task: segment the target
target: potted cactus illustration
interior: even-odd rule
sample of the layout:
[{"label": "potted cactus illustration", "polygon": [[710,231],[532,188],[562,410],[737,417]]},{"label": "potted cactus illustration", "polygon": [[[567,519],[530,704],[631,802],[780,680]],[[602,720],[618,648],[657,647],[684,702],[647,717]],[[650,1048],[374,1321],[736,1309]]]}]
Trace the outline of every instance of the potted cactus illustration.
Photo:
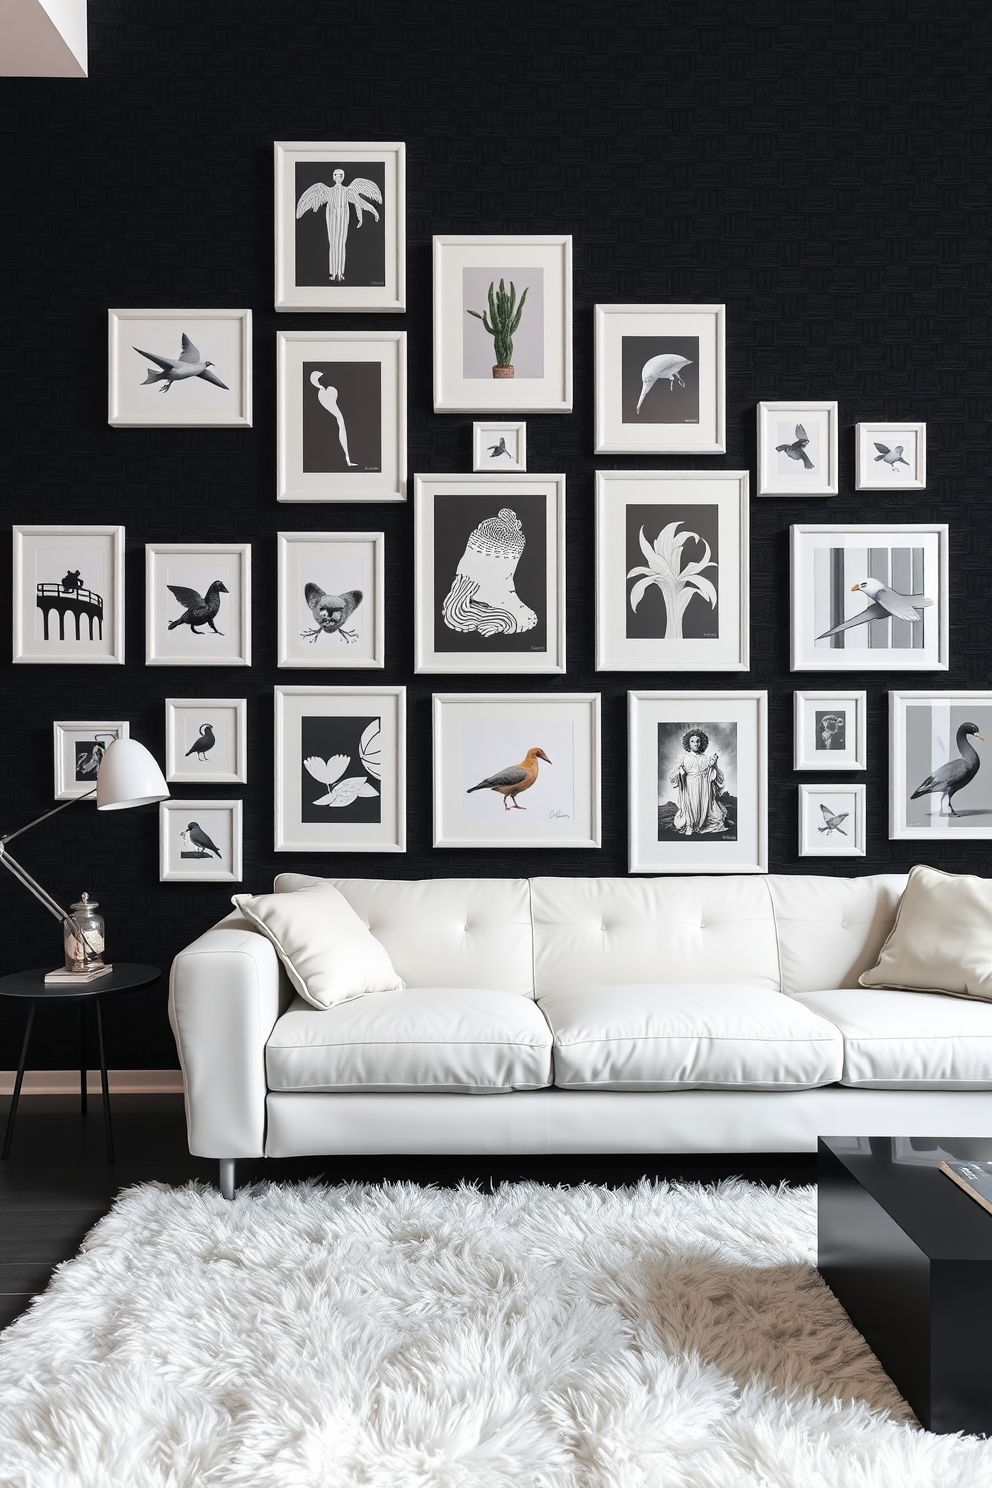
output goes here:
[{"label": "potted cactus illustration", "polygon": [[471,310],[467,313],[482,321],[485,330],[493,337],[496,362],[492,370],[493,379],[514,378],[514,368],[512,364],[513,346],[512,338],[519,326],[528,291],[527,287],[517,302],[515,286],[511,280],[508,293],[502,278],[497,291],[494,283],[490,283],[488,294],[488,313]]}]

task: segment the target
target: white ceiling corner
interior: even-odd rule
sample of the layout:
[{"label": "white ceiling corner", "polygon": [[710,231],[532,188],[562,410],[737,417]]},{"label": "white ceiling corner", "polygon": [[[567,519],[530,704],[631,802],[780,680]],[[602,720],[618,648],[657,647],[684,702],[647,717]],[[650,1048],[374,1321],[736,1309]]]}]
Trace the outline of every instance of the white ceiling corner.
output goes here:
[{"label": "white ceiling corner", "polygon": [[87,0],[0,0],[0,76],[85,78],[88,73]]}]

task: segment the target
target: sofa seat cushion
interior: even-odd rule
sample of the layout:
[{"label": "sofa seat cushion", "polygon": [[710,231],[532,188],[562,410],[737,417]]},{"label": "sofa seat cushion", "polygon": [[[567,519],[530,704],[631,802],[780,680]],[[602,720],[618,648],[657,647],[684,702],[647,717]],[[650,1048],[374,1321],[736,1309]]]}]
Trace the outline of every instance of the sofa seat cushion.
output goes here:
[{"label": "sofa seat cushion", "polygon": [[839,1031],[824,1018],[779,993],[756,987],[722,984],[649,984],[588,987],[545,995],[538,1001],[554,1033],[554,1081],[558,1087],[576,1090],[650,1091],[704,1089],[797,1090],[837,1082],[842,1070],[843,1048]]},{"label": "sofa seat cushion", "polygon": [[423,987],[375,993],[319,1011],[297,997],[276,1023],[266,1045],[267,1086],[273,1091],[404,1092],[450,1092],[484,1094],[543,1088],[551,1083],[551,1033],[543,1016],[532,1000],[500,990]]},{"label": "sofa seat cushion", "polygon": [[844,1038],[844,1068],[841,1084],[860,1088],[971,1090],[992,1089],[992,1005],[939,994],[877,989],[844,989],[791,994],[793,1000],[839,1027]]}]

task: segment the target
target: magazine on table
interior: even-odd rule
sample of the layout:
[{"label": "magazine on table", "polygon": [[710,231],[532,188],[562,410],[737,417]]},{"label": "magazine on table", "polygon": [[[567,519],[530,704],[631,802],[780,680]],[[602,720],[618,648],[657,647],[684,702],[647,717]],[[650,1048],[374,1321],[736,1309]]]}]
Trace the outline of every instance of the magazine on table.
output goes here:
[{"label": "magazine on table", "polygon": [[992,1215],[992,1163],[972,1161],[952,1161],[944,1160],[939,1163],[940,1170],[955,1182],[971,1197]]}]

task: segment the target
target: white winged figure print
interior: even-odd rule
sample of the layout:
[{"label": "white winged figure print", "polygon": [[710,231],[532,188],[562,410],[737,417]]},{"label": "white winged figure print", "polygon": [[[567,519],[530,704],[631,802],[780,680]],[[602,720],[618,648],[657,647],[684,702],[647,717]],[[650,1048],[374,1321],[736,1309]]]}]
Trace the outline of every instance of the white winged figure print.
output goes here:
[{"label": "white winged figure print", "polygon": [[298,221],[307,211],[317,212],[321,206],[325,206],[325,220],[329,251],[329,277],[331,281],[344,281],[347,242],[350,220],[350,208],[354,205],[358,229],[363,225],[363,210],[368,212],[378,221],[380,216],[371,202],[382,204],[382,197],[378,184],[367,178],[355,177],[348,186],[344,186],[344,171],[339,168],[333,171],[333,186],[318,181],[301,194],[295,213]]},{"label": "white winged figure print", "polygon": [[368,776],[381,779],[380,720],[374,719],[367,727],[361,736],[359,752],[360,763],[366,773],[340,778],[352,762],[349,754],[334,755],[325,760],[313,755],[304,760],[304,767],[317,782],[328,787],[326,793],[314,801],[313,805],[325,805],[331,808],[342,808],[351,804],[360,797],[376,797],[380,792],[368,782]]}]

